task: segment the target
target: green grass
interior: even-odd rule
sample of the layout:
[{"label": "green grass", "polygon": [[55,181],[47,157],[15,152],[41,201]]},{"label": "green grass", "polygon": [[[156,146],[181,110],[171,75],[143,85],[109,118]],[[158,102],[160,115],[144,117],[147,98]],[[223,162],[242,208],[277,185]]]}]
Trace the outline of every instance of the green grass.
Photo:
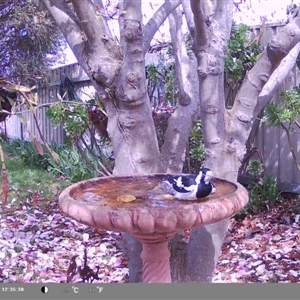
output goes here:
[{"label": "green grass", "polygon": [[[66,186],[70,185],[70,182],[59,178],[45,170],[39,168],[29,167],[20,159],[18,157],[6,156],[5,159],[5,163],[8,175],[9,184],[8,203],[10,203],[13,199],[17,203],[21,203],[33,197],[37,197],[41,200],[56,200],[59,194]],[[0,187],[2,192],[2,176],[1,178]]]}]

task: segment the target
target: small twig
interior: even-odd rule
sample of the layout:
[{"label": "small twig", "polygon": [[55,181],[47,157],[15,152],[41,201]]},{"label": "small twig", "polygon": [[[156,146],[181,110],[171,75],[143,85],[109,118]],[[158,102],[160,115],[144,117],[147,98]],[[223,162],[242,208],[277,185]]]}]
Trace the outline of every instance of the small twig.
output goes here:
[{"label": "small twig", "polygon": [[0,146],[0,154],[2,165],[2,173],[1,171],[2,179],[2,203],[7,203],[8,193],[9,189],[8,178],[6,167],[4,159],[4,155],[3,150],[1,144]]},{"label": "small twig", "polygon": [[[75,106],[76,105],[81,106],[85,106],[88,104],[86,103],[79,103],[79,102],[63,100],[63,101],[52,102],[50,103],[46,103],[38,105],[35,106],[35,109],[39,109],[45,107],[49,107],[54,105],[63,103],[64,104],[71,104]],[[2,109],[1,112],[3,112],[9,115],[18,115],[30,112],[32,112],[32,110],[30,109],[24,110],[17,112],[16,111],[12,112],[7,111]],[[21,107],[21,104],[20,105]]]},{"label": "small twig", "polygon": [[[97,150],[102,159],[107,163],[105,163],[105,167],[106,167],[108,172],[109,172],[108,176],[112,175],[112,171],[113,171],[111,167],[107,162],[107,158],[104,154],[100,147],[99,146],[97,142],[94,134],[91,134],[91,130],[90,128],[91,139],[93,142],[93,146],[94,144],[96,149],[97,147]],[[101,167],[102,163],[98,161]]]},{"label": "small twig", "polygon": [[91,163],[86,154],[81,148],[77,140],[75,143],[80,154],[86,163],[95,171],[100,175],[105,176],[107,175],[99,170],[100,169],[95,168],[95,166]]},{"label": "small twig", "polygon": [[300,129],[300,124],[296,119],[294,122],[299,129]]},{"label": "small twig", "polygon": [[186,151],[187,161],[188,172],[191,173],[191,161],[190,150],[189,143],[187,143]]},{"label": "small twig", "polygon": [[[110,176],[111,174],[103,164],[99,161],[98,162],[101,167],[105,172],[107,176]],[[92,151],[83,138],[81,136],[81,140],[84,145],[89,152],[93,155],[93,152]]]},{"label": "small twig", "polygon": [[22,92],[20,92],[21,94],[24,98],[26,102],[27,107],[29,107],[29,109],[31,112],[33,116],[34,120],[35,123],[41,139],[52,157],[57,164],[59,164],[59,160],[57,156],[51,149],[45,139],[42,133],[35,113],[32,109],[32,105],[29,100],[27,96],[27,95]]},{"label": "small twig", "polygon": [[293,146],[291,136],[288,128],[281,122],[280,124],[281,126],[285,131],[287,135],[288,143],[289,143],[290,151],[291,151],[294,162],[298,170],[300,171],[300,164],[299,164],[295,150]]}]

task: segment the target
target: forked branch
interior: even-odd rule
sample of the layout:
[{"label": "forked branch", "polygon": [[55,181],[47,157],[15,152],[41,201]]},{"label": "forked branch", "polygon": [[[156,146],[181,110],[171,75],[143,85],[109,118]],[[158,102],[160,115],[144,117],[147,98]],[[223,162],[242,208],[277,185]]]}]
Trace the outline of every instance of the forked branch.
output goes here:
[{"label": "forked branch", "polygon": [[181,2],[181,0],[165,0],[165,3],[161,5],[157,11],[156,11],[152,17],[147,23],[144,28],[144,53],[146,53],[150,46],[150,43],[153,38],[154,35],[166,19],[171,12],[177,7],[178,7]]}]

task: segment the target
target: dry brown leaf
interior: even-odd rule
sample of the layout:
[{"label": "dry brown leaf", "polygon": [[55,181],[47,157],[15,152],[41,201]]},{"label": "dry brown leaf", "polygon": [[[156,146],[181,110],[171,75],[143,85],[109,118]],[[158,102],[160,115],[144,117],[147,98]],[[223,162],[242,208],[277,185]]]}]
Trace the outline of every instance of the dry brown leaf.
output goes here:
[{"label": "dry brown leaf", "polygon": [[283,239],[283,237],[279,234],[275,234],[272,238],[273,241],[278,241]]},{"label": "dry brown leaf", "polygon": [[175,198],[173,195],[169,194],[160,194],[162,195],[158,195],[153,198],[156,200],[174,200]]},{"label": "dry brown leaf", "polygon": [[119,197],[118,195],[117,201],[120,202],[118,201],[125,202],[131,202],[137,199],[136,198],[134,195],[120,195]]},{"label": "dry brown leaf", "polygon": [[40,143],[37,139],[31,132],[27,130],[27,131],[30,136],[30,137],[32,140],[38,152],[42,157],[44,153],[43,148]]}]

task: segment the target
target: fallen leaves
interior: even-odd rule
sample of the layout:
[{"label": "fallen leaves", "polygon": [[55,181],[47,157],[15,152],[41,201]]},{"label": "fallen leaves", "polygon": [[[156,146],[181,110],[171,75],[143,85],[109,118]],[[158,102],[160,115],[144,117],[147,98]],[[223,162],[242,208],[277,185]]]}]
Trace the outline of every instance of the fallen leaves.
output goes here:
[{"label": "fallen leaves", "polygon": [[297,200],[287,200],[284,206],[278,205],[270,212],[254,216],[248,216],[243,220],[239,220],[231,219],[229,229],[222,248],[222,252],[217,265],[213,282],[265,283],[268,282],[300,282],[300,225],[298,216],[298,212],[296,208]]},{"label": "fallen leaves", "polygon": [[[39,283],[49,282],[56,283],[66,283],[67,279],[73,282],[83,282],[83,275],[85,279],[91,281],[91,274],[97,274],[97,267],[99,271],[93,282],[109,283],[116,282],[126,282],[128,278],[128,272],[127,263],[123,258],[120,246],[121,237],[119,233],[110,232],[90,228],[62,214],[56,203],[51,203],[47,206],[38,206],[31,202],[21,205],[8,204],[0,206],[0,282]],[[71,261],[77,266],[72,271],[72,267],[68,270]],[[84,254],[86,250],[86,264],[84,264]],[[81,266],[81,275],[77,272]]]}]

